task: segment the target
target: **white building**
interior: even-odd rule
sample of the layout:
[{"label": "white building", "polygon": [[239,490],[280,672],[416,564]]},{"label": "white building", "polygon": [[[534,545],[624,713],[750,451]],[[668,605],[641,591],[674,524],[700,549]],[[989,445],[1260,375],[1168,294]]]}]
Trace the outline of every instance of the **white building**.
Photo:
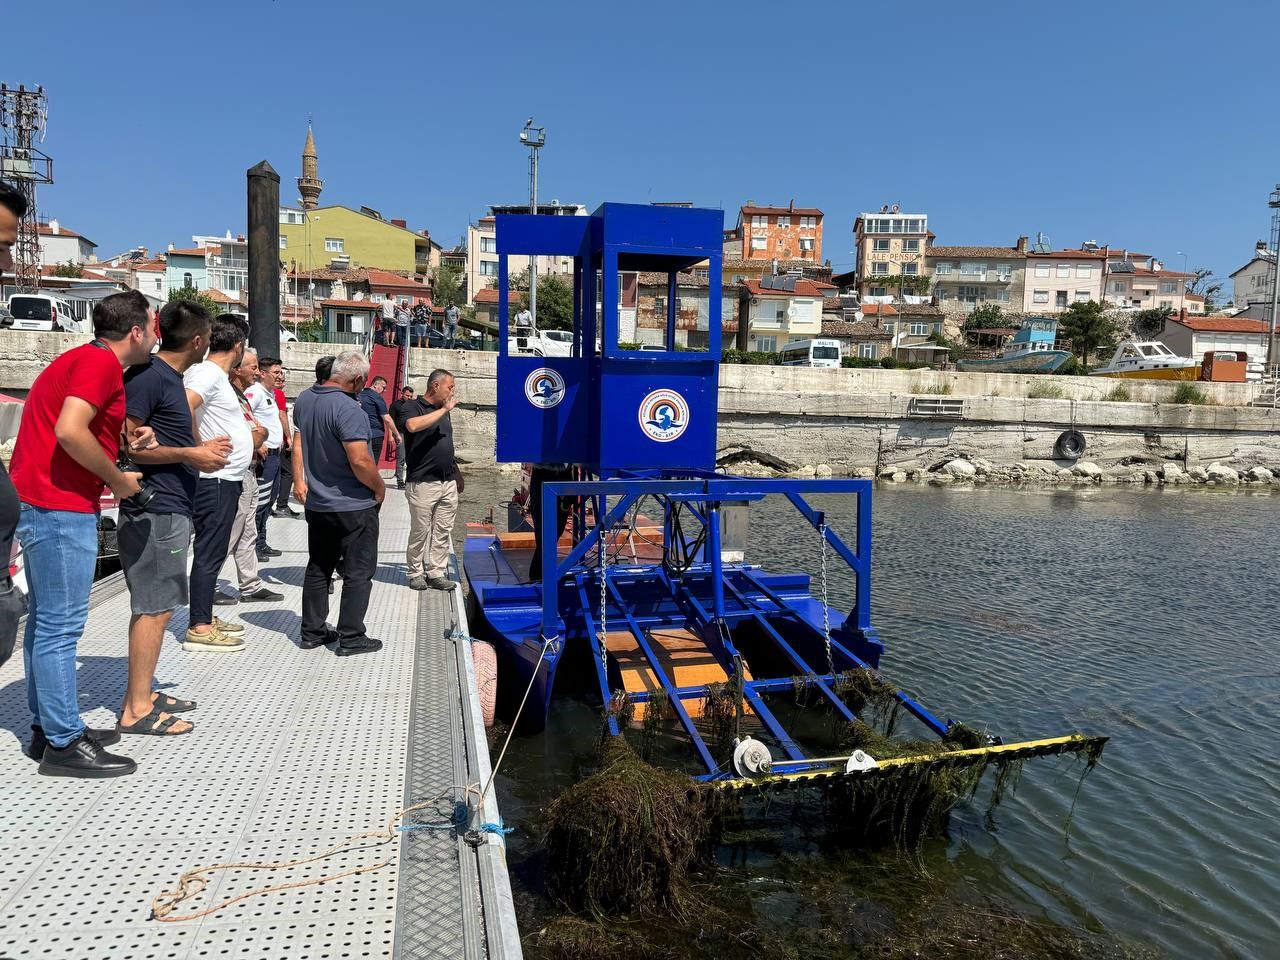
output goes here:
[{"label": "white building", "polygon": [[1183,316],[1167,320],[1160,339],[1177,354],[1200,359],[1206,351],[1215,350],[1245,352],[1250,360],[1266,361],[1269,336],[1269,323],[1261,320],[1232,316]]},{"label": "white building", "polygon": [[62,226],[57,219],[52,219],[47,223],[38,223],[38,236],[41,258],[41,266],[55,266],[68,263],[81,264],[91,262],[97,245],[83,236]]},{"label": "white building", "polygon": [[1249,311],[1251,316],[1260,317],[1265,314],[1268,318],[1272,299],[1272,279],[1275,266],[1274,255],[1261,240],[1255,247],[1254,255],[1250,261],[1230,275],[1233,282],[1233,303],[1239,312]]},{"label": "white building", "polygon": [[836,291],[833,285],[792,276],[771,278],[745,280],[740,283],[738,322],[740,328],[744,323],[747,331],[747,349],[754,351],[774,352],[795,341],[821,337],[823,301],[826,296],[834,296]]},{"label": "white building", "polygon": [[236,300],[240,300],[242,292],[247,291],[247,241],[244,235],[233,236],[229,230],[222,237],[210,236],[192,236],[194,246],[206,250],[206,280],[208,288],[218,290]]},{"label": "white building", "polygon": [[[468,226],[466,241],[466,273],[468,302],[474,304],[477,291],[496,285],[498,270],[498,257],[496,245],[495,215],[527,215],[530,207],[523,205],[491,205],[489,215]],[[539,276],[554,273],[567,276],[572,274],[573,258],[569,257],[538,256],[536,267]],[[574,216],[587,216],[586,206],[553,202],[538,206],[540,215]],[[508,269],[512,276],[529,268],[529,257],[513,254],[508,259]]]}]

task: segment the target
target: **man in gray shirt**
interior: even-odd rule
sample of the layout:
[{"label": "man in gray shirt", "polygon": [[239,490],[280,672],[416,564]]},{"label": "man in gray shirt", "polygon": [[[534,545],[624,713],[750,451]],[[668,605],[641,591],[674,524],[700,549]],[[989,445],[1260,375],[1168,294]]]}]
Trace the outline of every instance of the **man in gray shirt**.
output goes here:
[{"label": "man in gray shirt", "polygon": [[[295,401],[294,489],[296,498],[304,504],[308,526],[309,560],[304,574],[300,647],[308,650],[337,641],[337,655],[346,656],[381,650],[381,641],[367,636],[364,621],[377,562],[379,527],[378,510],[385,496],[385,486],[370,453],[369,419],[353,397],[363,388],[369,373],[369,360],[359,351],[347,351],[336,356],[328,379],[303,392]],[[329,583],[340,563],[344,576],[337,630],[327,626]]]}]

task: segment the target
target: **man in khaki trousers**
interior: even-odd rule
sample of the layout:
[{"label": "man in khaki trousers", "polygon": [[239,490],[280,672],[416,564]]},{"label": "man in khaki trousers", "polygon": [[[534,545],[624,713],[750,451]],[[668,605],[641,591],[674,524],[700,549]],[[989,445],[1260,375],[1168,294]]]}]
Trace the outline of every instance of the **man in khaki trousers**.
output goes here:
[{"label": "man in khaki trousers", "polygon": [[429,376],[426,389],[418,399],[401,405],[394,425],[404,438],[406,469],[406,494],[411,520],[406,557],[410,588],[418,590],[426,589],[451,590],[458,584],[446,577],[453,525],[457,510],[459,489],[457,465],[455,460],[450,412],[457,404],[454,394],[455,378],[446,369],[435,369]]}]

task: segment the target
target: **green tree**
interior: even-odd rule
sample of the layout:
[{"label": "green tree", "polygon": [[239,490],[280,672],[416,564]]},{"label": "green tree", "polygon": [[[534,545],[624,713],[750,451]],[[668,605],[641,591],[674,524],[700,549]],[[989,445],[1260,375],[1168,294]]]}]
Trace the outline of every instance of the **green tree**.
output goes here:
[{"label": "green tree", "polygon": [[463,277],[461,271],[450,265],[442,265],[437,271],[433,284],[433,303],[438,308],[446,308],[451,301],[460,305],[465,298],[463,288]]},{"label": "green tree", "polygon": [[962,325],[964,330],[979,329],[1000,328],[1005,326],[1006,321],[1002,310],[998,304],[986,303],[975,308]]},{"label": "green tree", "polygon": [[1154,339],[1163,332],[1166,321],[1174,315],[1171,307],[1160,307],[1140,311],[1133,316],[1132,327],[1136,335],[1144,339]]},{"label": "green tree", "polygon": [[1059,329],[1064,337],[1071,343],[1072,349],[1079,357],[1087,373],[1089,356],[1102,347],[1113,344],[1117,327],[1099,302],[1091,301],[1074,303],[1060,316]]},{"label": "green tree", "polygon": [[192,287],[175,287],[170,289],[169,296],[169,301],[180,300],[188,300],[196,303],[203,307],[213,316],[226,312],[221,306],[205,293]]},{"label": "green tree", "polygon": [[53,271],[53,276],[64,278],[83,278],[84,271],[82,266],[69,260],[66,263],[58,264]]},{"label": "green tree", "polygon": [[[534,319],[539,330],[571,330],[573,325],[573,289],[561,276],[554,274],[539,276],[537,284],[537,313]],[[526,289],[520,291],[514,302],[519,305],[513,308],[517,310],[528,305],[528,293]]]}]

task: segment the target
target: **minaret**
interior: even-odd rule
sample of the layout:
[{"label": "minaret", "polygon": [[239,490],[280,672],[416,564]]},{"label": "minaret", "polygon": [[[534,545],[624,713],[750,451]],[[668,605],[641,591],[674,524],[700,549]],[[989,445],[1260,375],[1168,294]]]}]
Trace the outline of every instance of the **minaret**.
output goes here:
[{"label": "minaret", "polygon": [[312,130],[309,122],[307,135],[302,157],[302,176],[296,180],[301,199],[300,204],[304,210],[316,209],[319,196],[323,188],[323,181],[318,178],[318,160]]}]

